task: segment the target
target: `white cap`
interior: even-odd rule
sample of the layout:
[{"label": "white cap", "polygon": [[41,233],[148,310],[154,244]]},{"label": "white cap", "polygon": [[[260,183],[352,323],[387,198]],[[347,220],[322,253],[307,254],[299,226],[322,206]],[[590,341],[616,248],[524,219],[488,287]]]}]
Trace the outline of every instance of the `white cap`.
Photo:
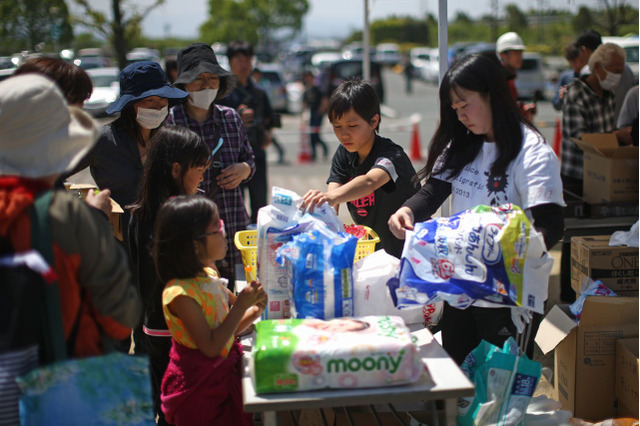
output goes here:
[{"label": "white cap", "polygon": [[513,50],[525,50],[525,46],[521,37],[515,32],[507,32],[499,37],[496,43],[496,53],[499,54],[506,51]]}]

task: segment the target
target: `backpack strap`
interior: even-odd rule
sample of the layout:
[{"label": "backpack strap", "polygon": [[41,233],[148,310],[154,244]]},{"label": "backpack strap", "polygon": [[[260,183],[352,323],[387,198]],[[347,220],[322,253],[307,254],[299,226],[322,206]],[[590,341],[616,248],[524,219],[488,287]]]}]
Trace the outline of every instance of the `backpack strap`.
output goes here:
[{"label": "backpack strap", "polygon": [[[43,329],[43,344],[41,358],[47,362],[55,362],[65,360],[67,355],[64,333],[58,285],[57,281],[44,285],[44,292],[45,298],[44,303],[45,311]],[[51,267],[55,269],[55,260],[53,254],[53,249],[50,226],[49,209],[53,195],[53,190],[47,190],[37,195],[32,208],[30,210],[32,239],[31,246],[41,254]]]}]

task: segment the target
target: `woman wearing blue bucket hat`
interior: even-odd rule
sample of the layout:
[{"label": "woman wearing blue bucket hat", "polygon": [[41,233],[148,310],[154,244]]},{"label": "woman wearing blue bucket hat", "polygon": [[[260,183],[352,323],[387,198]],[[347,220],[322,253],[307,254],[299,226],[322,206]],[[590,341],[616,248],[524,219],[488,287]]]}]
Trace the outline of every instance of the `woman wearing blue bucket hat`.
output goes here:
[{"label": "woman wearing blue bucket hat", "polygon": [[123,242],[126,248],[128,244],[128,224],[130,216],[126,207],[136,201],[138,196],[138,188],[143,172],[143,163],[148,147],[149,140],[157,128],[163,124],[168,114],[169,104],[188,96],[188,93],[170,86],[160,65],[149,61],[140,61],[125,67],[120,74],[120,97],[106,112],[111,115],[120,113],[119,118],[103,127],[95,147],[76,170],[89,166],[92,177],[99,188],[107,188],[111,190],[111,197],[124,208],[125,212],[122,216]]},{"label": "woman wearing blue bucket hat", "polygon": [[187,128],[199,134],[212,150],[212,164],[206,172],[200,188],[217,203],[220,216],[225,225],[229,250],[224,260],[217,265],[221,276],[229,280],[229,287],[233,290],[236,264],[241,262],[240,254],[234,243],[234,236],[237,231],[244,230],[249,223],[249,217],[246,210],[240,184],[249,180],[255,172],[254,154],[240,116],[234,109],[219,105],[217,101],[232,92],[237,82],[235,75],[221,67],[212,48],[204,43],[195,43],[180,50],[177,56],[178,74],[174,85],[188,92],[189,96],[170,110],[168,123]]}]

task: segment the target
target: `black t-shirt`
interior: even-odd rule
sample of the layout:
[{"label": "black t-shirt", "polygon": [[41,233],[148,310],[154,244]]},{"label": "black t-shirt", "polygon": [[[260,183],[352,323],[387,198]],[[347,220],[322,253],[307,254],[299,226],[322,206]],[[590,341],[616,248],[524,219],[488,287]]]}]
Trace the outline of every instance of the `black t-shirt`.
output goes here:
[{"label": "black t-shirt", "polygon": [[392,179],[369,195],[347,203],[350,214],[356,224],[368,226],[374,230],[380,236],[382,248],[390,254],[400,258],[402,252],[403,242],[392,235],[387,223],[389,218],[405,201],[416,193],[419,187],[411,181],[415,174],[415,170],[403,148],[389,140],[376,135],[372,150],[362,164],[358,165],[358,154],[348,152],[343,146],[339,146],[333,158],[331,170],[327,183],[335,182],[344,185],[357,176],[366,174],[373,168],[379,168],[387,172]]}]

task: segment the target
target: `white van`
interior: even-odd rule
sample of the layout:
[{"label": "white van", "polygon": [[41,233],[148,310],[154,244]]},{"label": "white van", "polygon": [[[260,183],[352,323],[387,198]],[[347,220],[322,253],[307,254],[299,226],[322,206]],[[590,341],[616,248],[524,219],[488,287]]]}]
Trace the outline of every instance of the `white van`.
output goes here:
[{"label": "white van", "polygon": [[637,37],[602,37],[602,43],[613,43],[617,44],[622,47],[625,51],[626,55],[626,61],[629,65],[633,72],[637,84],[638,81],[639,65],[639,41]]}]

